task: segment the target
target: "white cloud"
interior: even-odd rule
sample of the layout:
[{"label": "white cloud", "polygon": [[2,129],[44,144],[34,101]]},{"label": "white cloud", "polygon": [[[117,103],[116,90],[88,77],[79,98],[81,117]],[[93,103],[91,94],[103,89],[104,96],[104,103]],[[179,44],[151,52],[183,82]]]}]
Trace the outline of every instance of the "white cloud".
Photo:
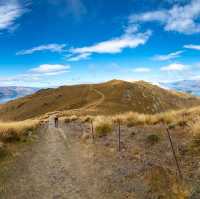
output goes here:
[{"label": "white cloud", "polygon": [[200,50],[200,45],[196,45],[190,44],[188,45],[184,45],[184,48],[196,50]]},{"label": "white cloud", "polygon": [[161,71],[181,71],[185,70],[188,66],[183,64],[177,63],[172,63],[174,64],[170,64],[166,66],[161,68]]},{"label": "white cloud", "polygon": [[16,23],[17,19],[23,15],[25,11],[25,10],[22,6],[18,1],[19,0],[6,0],[8,1],[3,1],[3,3],[0,3],[0,30],[5,30],[11,28]]},{"label": "white cloud", "polygon": [[177,4],[173,5],[173,7],[167,10],[167,9],[160,10],[143,13],[130,16],[130,22],[132,23],[147,22],[156,21],[164,25],[164,29],[167,31],[175,31],[181,33],[188,34],[199,33],[200,31],[199,16],[200,18],[200,0],[191,0],[188,4],[182,5]]},{"label": "white cloud", "polygon": [[50,64],[45,64],[41,65],[37,67],[30,70],[30,72],[34,73],[32,74],[43,75],[56,75],[64,73],[69,71],[70,67],[69,65],[53,64],[54,65]]},{"label": "white cloud", "polygon": [[90,46],[87,46],[79,48],[73,48],[69,50],[70,52],[71,58],[69,58],[69,61],[76,61],[81,59],[82,58],[84,59],[89,57],[90,55],[95,54],[113,54],[120,53],[126,48],[135,48],[146,43],[151,35],[151,31],[147,31],[143,33],[139,33],[136,27],[132,28],[134,26],[129,26],[125,31],[123,35],[122,36],[98,43]]},{"label": "white cloud", "polygon": [[30,48],[32,49],[22,50],[16,53],[18,55],[23,55],[32,54],[36,52],[43,51],[57,52],[60,53],[58,52],[63,52],[65,47],[67,46],[64,44],[48,44],[46,45],[41,45],[36,47]]},{"label": "white cloud", "polygon": [[17,85],[26,85],[31,86],[34,84],[39,85],[48,86],[51,84],[53,84],[54,78],[50,77],[53,76],[58,76],[64,73],[69,72],[70,68],[70,65],[52,64],[42,64],[44,65],[39,65],[38,67],[30,69],[30,70],[18,75],[9,77],[0,77],[0,81],[2,85],[12,85],[16,86]]},{"label": "white cloud", "polygon": [[66,60],[71,61],[73,61],[71,62],[82,60],[89,59],[89,56],[92,54],[90,53],[83,53],[76,56],[73,56],[73,54],[68,56],[67,58],[69,58]]},{"label": "white cloud", "polygon": [[165,61],[174,59],[180,57],[180,55],[184,52],[182,51],[176,51],[178,52],[174,52],[164,55],[157,55],[153,57],[153,60],[160,61]]},{"label": "white cloud", "polygon": [[151,71],[151,69],[146,67],[138,67],[140,68],[136,68],[132,71],[136,72],[141,73],[147,73]]}]

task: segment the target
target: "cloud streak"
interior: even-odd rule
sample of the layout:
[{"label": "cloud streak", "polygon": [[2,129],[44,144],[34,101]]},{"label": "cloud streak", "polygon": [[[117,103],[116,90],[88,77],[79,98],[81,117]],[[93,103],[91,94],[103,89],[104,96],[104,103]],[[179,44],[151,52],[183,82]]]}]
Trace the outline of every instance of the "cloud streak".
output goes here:
[{"label": "cloud streak", "polygon": [[57,75],[65,73],[69,71],[70,67],[69,65],[55,64],[51,65],[53,64],[43,64],[39,66],[30,70],[31,73],[38,76],[45,75]]},{"label": "cloud streak", "polygon": [[146,43],[151,35],[151,31],[147,31],[143,33],[137,32],[139,31],[135,28],[128,27],[125,31],[124,34],[119,37],[115,38],[95,44],[94,45],[77,48],[72,48],[69,50],[70,54],[68,60],[69,61],[76,61],[87,58],[92,55],[95,54],[115,54],[120,53],[126,48],[135,48]]},{"label": "cloud streak", "polygon": [[183,64],[177,63],[173,63],[171,64],[170,64],[161,68],[161,71],[181,71],[185,70],[188,66]]},{"label": "cloud streak", "polygon": [[41,45],[36,47],[30,48],[32,49],[22,50],[16,53],[16,55],[29,55],[37,52],[46,51],[55,52],[59,53],[63,52],[65,47],[66,47],[66,44],[49,44],[45,45]]},{"label": "cloud streak", "polygon": [[14,26],[18,18],[20,18],[25,12],[25,8],[16,0],[10,0],[6,1],[2,2],[4,3],[0,3],[0,32],[1,30],[5,30],[11,28]]},{"label": "cloud streak", "polygon": [[188,45],[184,45],[184,48],[189,49],[196,50],[200,50],[200,45],[196,45],[190,44]]},{"label": "cloud streak", "polygon": [[53,76],[58,76],[62,74],[66,73],[70,71],[70,65],[54,64],[43,64],[31,69],[22,74],[17,75],[12,77],[8,77],[2,78],[0,76],[0,82],[5,85],[22,85],[31,83],[42,84],[49,85],[49,83],[48,83],[52,75]]},{"label": "cloud streak", "polygon": [[175,51],[177,52],[168,53],[170,54],[160,55],[155,55],[153,58],[153,60],[158,61],[166,61],[174,59],[180,57],[180,55],[184,52],[182,51]]}]

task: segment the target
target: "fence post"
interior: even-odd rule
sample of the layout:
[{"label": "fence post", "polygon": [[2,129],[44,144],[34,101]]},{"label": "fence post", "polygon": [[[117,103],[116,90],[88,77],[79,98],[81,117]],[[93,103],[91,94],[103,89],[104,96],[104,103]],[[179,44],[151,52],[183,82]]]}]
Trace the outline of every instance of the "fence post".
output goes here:
[{"label": "fence post", "polygon": [[120,118],[118,121],[118,150],[120,153],[121,149],[121,127]]},{"label": "fence post", "polygon": [[91,120],[91,127],[92,137],[93,143],[94,141],[94,129],[93,120]]},{"label": "fence post", "polygon": [[167,133],[170,143],[171,149],[173,154],[177,169],[180,179],[182,180],[183,178],[179,163],[176,155],[172,140],[169,129],[168,128],[167,126],[166,129]]}]

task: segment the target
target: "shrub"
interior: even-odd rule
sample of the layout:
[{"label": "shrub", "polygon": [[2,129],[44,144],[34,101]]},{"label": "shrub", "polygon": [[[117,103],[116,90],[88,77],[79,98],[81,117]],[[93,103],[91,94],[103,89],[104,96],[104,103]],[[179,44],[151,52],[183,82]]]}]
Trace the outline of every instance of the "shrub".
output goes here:
[{"label": "shrub", "polygon": [[95,131],[97,136],[100,137],[106,136],[108,134],[112,132],[112,128],[113,128],[112,124],[112,120],[109,119],[105,117],[97,117],[94,122]]},{"label": "shrub", "polygon": [[146,140],[148,143],[153,145],[159,142],[160,140],[160,136],[159,136],[155,134],[150,134],[152,135],[148,135],[146,139]]}]

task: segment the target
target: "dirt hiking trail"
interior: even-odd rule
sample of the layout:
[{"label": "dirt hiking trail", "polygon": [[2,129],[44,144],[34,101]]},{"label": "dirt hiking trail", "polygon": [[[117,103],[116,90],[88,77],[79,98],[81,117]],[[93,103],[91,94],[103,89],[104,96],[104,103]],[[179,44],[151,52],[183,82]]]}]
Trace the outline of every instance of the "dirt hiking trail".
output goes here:
[{"label": "dirt hiking trail", "polygon": [[40,137],[36,143],[17,158],[15,165],[10,168],[8,173],[7,180],[3,186],[4,188],[0,192],[0,198],[5,199],[82,199],[107,198],[102,195],[99,189],[100,187],[96,178],[96,169],[92,167],[92,160],[91,156],[94,154],[85,153],[84,149],[82,149],[80,144],[74,139],[76,139],[74,135],[70,135],[69,129],[65,128],[54,128],[53,120],[51,119],[47,127],[43,127]]}]

